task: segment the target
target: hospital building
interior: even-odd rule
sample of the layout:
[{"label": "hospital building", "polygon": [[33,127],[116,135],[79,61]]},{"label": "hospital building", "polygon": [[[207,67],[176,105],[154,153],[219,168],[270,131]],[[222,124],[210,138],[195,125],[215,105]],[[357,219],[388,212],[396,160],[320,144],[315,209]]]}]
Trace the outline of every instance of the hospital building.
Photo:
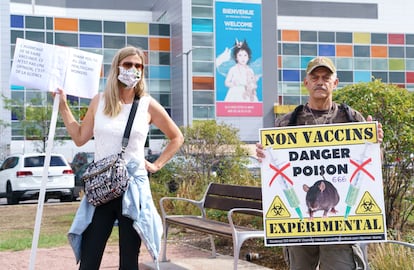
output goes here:
[{"label": "hospital building", "polygon": [[[2,96],[27,104],[36,99],[35,107],[52,106],[53,101],[47,89],[36,89],[10,82],[16,43],[19,39],[78,49],[103,56],[98,91],[103,91],[114,54],[122,47],[130,45],[142,48],[147,56],[145,65],[146,79],[150,95],[159,101],[179,126],[190,126],[194,121],[213,120],[231,125],[239,130],[240,139],[251,145],[259,140],[259,129],[273,126],[275,115],[281,109],[307,102],[308,95],[303,83],[307,62],[316,56],[327,56],[336,63],[339,80],[339,87],[360,82],[368,82],[376,78],[414,91],[414,21],[412,17],[414,2],[407,0],[300,0],[121,0],[114,1],[108,0],[1,0],[0,5],[0,89]],[[10,153],[29,152],[34,149],[34,142],[23,130],[18,116],[5,109],[3,99],[0,99],[0,161]],[[248,64],[253,74],[252,79],[240,72],[231,71],[236,62],[233,54],[238,48],[248,48],[249,58]],[[70,160],[79,151],[94,151],[92,142],[77,148],[69,139],[63,144],[55,144],[54,151],[63,153]],[[161,150],[164,138],[158,129],[151,127],[147,145],[154,153]],[[74,110],[85,111],[90,99],[70,95]],[[64,126],[57,124],[55,139],[67,138]],[[242,81],[239,85],[228,86],[225,80],[231,74]],[[255,84],[253,91],[247,86],[252,80]]]}]

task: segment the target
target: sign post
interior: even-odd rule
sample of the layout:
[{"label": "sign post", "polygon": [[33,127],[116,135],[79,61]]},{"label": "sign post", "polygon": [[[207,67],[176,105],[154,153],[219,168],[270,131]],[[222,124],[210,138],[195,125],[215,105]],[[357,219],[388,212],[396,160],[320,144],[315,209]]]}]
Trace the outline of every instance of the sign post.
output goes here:
[{"label": "sign post", "polygon": [[[87,98],[91,98],[98,93],[99,81],[103,56],[79,50],[21,39],[17,39],[10,79],[10,84],[33,88],[45,91],[55,92],[58,87],[62,87],[67,94]],[[41,225],[49,168],[55,133],[59,104],[59,94],[55,94],[46,150],[42,179],[39,194],[38,204],[34,229],[29,266],[29,270],[33,270],[35,267],[36,255]]]}]

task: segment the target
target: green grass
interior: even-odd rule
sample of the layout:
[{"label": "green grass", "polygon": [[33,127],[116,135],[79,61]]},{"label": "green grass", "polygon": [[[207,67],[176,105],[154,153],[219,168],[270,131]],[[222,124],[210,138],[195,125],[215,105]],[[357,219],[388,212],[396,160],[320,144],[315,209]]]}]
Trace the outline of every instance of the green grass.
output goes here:
[{"label": "green grass", "polygon": [[[32,244],[34,227],[37,208],[37,204],[22,204],[11,206],[0,206],[0,215],[2,218],[0,225],[0,251],[17,251],[31,248]],[[63,204],[59,203],[55,204],[45,204],[44,207],[40,232],[38,243],[38,248],[46,248],[63,246],[68,245],[67,233],[69,230],[79,204],[75,203]],[[118,242],[118,228],[114,227],[113,231],[108,243],[112,244]]]}]

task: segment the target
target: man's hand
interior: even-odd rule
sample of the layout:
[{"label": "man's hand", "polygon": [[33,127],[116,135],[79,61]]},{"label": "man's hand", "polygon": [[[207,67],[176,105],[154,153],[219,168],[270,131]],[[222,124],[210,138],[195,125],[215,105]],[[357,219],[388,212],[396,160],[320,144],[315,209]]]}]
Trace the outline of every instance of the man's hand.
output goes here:
[{"label": "man's hand", "polygon": [[[378,139],[379,143],[382,143],[384,135],[382,127],[382,124],[378,122]],[[367,122],[372,122],[373,120],[372,116],[370,115],[368,115],[367,120]]]}]

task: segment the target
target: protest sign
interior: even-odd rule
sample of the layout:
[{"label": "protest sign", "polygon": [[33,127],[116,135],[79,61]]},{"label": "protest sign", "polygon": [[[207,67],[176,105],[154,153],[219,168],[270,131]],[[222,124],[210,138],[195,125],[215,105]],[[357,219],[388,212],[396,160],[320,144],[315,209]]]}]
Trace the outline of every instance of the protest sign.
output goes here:
[{"label": "protest sign", "polygon": [[44,91],[54,91],[59,87],[64,89],[67,94],[80,97],[91,98],[98,93],[100,76],[103,56],[100,55],[72,48],[58,46],[17,38],[10,79],[10,84],[38,89]]},{"label": "protest sign", "polygon": [[[16,44],[10,78],[10,84],[22,86],[41,90],[54,92],[59,87],[64,89],[66,94],[86,98],[91,98],[98,93],[100,72],[101,74],[102,56],[95,54],[75,49],[58,46],[26,40],[18,38]],[[39,194],[38,204],[34,229],[29,265],[29,270],[34,270],[42,216],[48,178],[48,173],[56,126],[59,104],[59,94],[55,94],[46,150],[45,160]]]},{"label": "protest sign", "polygon": [[379,242],[386,241],[386,228],[382,178],[380,145],[378,141],[377,122],[354,123],[287,127],[264,129],[260,129],[260,141],[264,148],[266,157],[262,161],[262,177],[263,209],[265,232],[265,246],[291,245],[324,244],[366,242]]}]

